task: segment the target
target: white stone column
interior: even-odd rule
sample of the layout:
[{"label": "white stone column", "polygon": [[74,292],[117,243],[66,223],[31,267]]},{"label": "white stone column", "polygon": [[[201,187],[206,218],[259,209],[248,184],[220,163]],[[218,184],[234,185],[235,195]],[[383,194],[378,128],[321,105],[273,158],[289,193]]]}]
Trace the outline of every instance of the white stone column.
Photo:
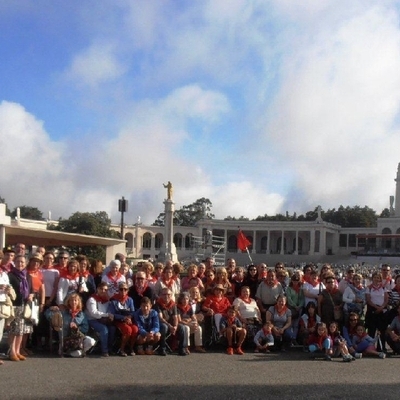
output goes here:
[{"label": "white stone column", "polygon": [[160,259],[166,261],[171,260],[174,262],[178,261],[175,245],[173,242],[173,228],[174,202],[170,199],[164,200],[165,210],[165,239],[161,248],[160,255]]},{"label": "white stone column", "polygon": [[284,230],[282,230],[281,235],[281,243],[280,254],[283,255],[284,253]]},{"label": "white stone column", "polygon": [[256,254],[256,230],[254,230],[253,233],[253,241],[252,245],[253,247],[251,252],[252,254]]},{"label": "white stone column", "polygon": [[312,229],[310,231],[310,246],[309,255],[314,255],[315,241],[315,231],[316,230]]},{"label": "white stone column", "polygon": [[270,230],[268,230],[267,233],[267,245],[266,254],[270,254],[271,251],[269,250],[271,249],[270,244],[271,239]]},{"label": "white stone column", "polygon": [[321,228],[320,231],[320,250],[319,248],[320,254],[326,255],[326,232],[325,228]]},{"label": "white stone column", "polygon": [[298,255],[298,251],[299,245],[298,247],[299,233],[297,229],[296,232],[296,245],[294,250],[294,254],[297,255]]}]

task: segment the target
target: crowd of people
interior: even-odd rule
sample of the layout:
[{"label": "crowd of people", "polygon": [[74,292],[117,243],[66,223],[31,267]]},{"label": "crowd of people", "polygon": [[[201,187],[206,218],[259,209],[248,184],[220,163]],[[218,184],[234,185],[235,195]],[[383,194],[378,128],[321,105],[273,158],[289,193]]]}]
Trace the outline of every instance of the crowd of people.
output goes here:
[{"label": "crowd of people", "polygon": [[340,277],[328,263],[318,267],[312,264],[290,270],[281,262],[270,268],[264,263],[244,267],[236,265],[234,258],[227,260],[226,267],[215,266],[213,258],[209,257],[202,263],[190,265],[185,272],[179,263],[143,262],[134,273],[126,261],[126,257],[119,252],[106,268],[98,261],[90,262],[83,254],[73,257],[65,250],[58,251],[57,256],[44,248],[37,248],[36,252],[27,257],[25,245],[20,244],[4,248],[0,263],[0,343],[5,329],[8,333],[8,360],[23,361],[35,352],[53,348],[53,332],[58,332],[59,354],[82,358],[97,344],[103,358],[115,354],[122,357],[157,354],[163,356],[176,351],[179,356],[188,356],[191,352],[206,353],[204,344],[225,346],[224,353],[243,355],[245,350],[261,353],[290,351],[292,347],[302,347],[303,351],[330,361],[334,357],[341,357],[346,363],[366,356],[375,356],[384,359],[388,353],[400,354],[400,275],[392,277],[390,265],[384,264],[367,279],[352,265],[347,268],[345,275]]}]

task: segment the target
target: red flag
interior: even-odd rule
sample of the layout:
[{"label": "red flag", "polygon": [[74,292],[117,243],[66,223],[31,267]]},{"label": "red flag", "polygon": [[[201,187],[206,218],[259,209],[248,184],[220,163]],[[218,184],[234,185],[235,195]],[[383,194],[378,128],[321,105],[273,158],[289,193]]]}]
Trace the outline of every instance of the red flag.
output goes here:
[{"label": "red flag", "polygon": [[238,233],[237,240],[237,247],[242,251],[246,251],[248,246],[249,246],[252,244],[243,233],[240,228]]}]

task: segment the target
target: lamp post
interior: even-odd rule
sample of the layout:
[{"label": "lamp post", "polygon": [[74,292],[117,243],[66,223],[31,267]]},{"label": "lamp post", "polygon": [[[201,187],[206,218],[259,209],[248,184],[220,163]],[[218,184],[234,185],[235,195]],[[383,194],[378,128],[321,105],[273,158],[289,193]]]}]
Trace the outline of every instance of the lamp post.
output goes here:
[{"label": "lamp post", "polygon": [[118,202],[118,209],[120,213],[121,211],[121,233],[120,233],[122,241],[124,238],[124,212],[127,212],[128,210],[128,201],[124,199],[124,197],[121,198],[123,199],[119,199]]}]

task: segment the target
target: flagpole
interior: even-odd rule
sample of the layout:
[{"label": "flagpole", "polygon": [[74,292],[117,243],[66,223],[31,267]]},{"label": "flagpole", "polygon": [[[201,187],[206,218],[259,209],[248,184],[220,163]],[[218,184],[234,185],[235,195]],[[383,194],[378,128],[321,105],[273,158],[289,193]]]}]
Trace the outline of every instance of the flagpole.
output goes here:
[{"label": "flagpole", "polygon": [[253,263],[253,261],[251,257],[247,246],[246,249],[246,250],[249,258],[251,262],[252,265]]}]

